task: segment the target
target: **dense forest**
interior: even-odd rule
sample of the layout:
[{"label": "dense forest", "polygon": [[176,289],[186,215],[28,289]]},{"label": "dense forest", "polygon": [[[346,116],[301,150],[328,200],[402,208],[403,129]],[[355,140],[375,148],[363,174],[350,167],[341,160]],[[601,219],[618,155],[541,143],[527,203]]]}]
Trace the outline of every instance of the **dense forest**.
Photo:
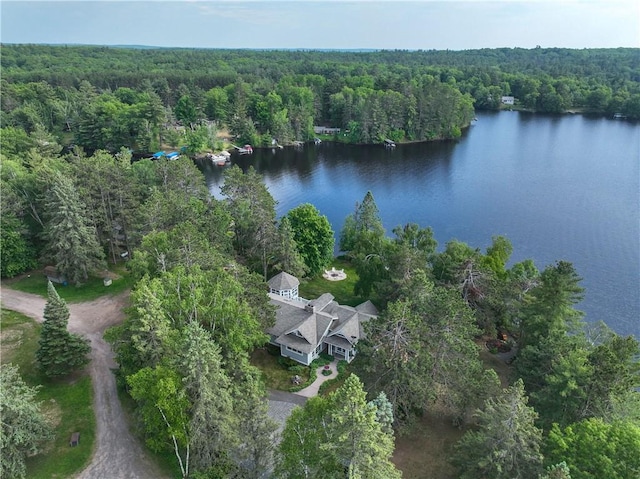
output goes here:
[{"label": "dense forest", "polygon": [[501,109],[503,96],[514,96],[516,108],[549,113],[575,111],[640,118],[640,56],[637,49],[505,49],[458,51],[399,51],[353,52],[154,49],[71,46],[2,45],[2,128],[18,127],[30,132],[40,127],[58,136],[64,144],[80,145],[88,151],[104,148],[114,153],[124,146],[138,152],[153,152],[166,146],[187,146],[192,152],[219,147],[211,130],[227,127],[238,143],[268,147],[274,138],[281,144],[314,139],[314,125],[341,129],[338,139],[355,143],[375,143],[387,138],[397,142],[456,138],[474,117],[474,109]]},{"label": "dense forest", "polygon": [[[619,336],[601,324],[588,326],[575,306],[583,295],[580,276],[571,263],[561,260],[539,271],[530,259],[509,266],[512,247],[507,238],[496,236],[485,252],[455,240],[439,247],[430,228],[410,223],[385,232],[373,196],[368,192],[338,232],[339,246],[358,277],[353,294],[374,301],[381,313],[365,325],[366,339],[358,343],[358,358],[343,372],[347,378],[335,392],[313,398],[292,414],[275,442],[275,424],[268,418],[264,377],[249,357],[269,340],[264,330],[274,323],[275,312],[266,295],[266,279],[283,270],[305,279],[316,277],[333,259],[334,234],[326,217],[311,204],[302,204],[277,219],[274,200],[258,172],[227,167],[221,199],[212,198],[191,158],[132,161],[132,149],[152,150],[186,141],[186,148],[200,152],[217,128],[227,128],[241,139],[309,139],[316,123],[348,129],[354,142],[369,142],[397,131],[401,141],[454,137],[478,108],[498,108],[500,104],[479,101],[511,93],[527,108],[550,111],[539,98],[564,98],[556,112],[575,107],[600,113],[640,111],[638,50],[483,50],[475,52],[282,52],[122,49],[87,47],[3,46],[0,251],[3,278],[52,264],[75,287],[111,264],[126,262],[128,273],[135,281],[125,322],[107,333],[119,363],[118,381],[135,402],[137,426],[150,449],[173,458],[178,475],[196,478],[262,478],[268,470],[278,478],[392,478],[401,476],[391,460],[396,435],[409,433],[427,413],[442,415],[466,432],[447,458],[463,478],[637,478],[640,472],[640,346],[636,338]],[[482,360],[482,351],[510,353],[509,376],[500,376]],[[64,325],[66,308],[51,287],[46,314]],[[2,471],[20,470],[18,453]],[[7,383],[20,384],[15,371],[7,371]],[[84,364],[76,354],[67,366]],[[39,361],[47,367],[50,356],[41,353]],[[572,94],[561,97],[562,85]]]}]

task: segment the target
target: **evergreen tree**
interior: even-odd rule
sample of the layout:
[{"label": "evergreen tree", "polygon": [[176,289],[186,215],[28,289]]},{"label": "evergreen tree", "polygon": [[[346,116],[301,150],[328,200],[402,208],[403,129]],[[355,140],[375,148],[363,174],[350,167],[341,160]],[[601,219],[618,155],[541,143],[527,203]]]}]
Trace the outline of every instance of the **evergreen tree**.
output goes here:
[{"label": "evergreen tree", "polygon": [[251,166],[245,175],[237,165],[225,171],[225,182],[221,190],[226,199],[233,222],[234,232],[234,246],[239,255],[246,259],[252,269],[261,273],[265,279],[272,259],[270,255],[276,238],[275,201],[264,184],[262,177]]},{"label": "evergreen tree", "polygon": [[370,407],[375,407],[377,420],[380,424],[384,432],[389,434],[393,434],[394,415],[393,414],[393,406],[388,399],[384,391],[381,391],[376,398],[369,402]]},{"label": "evergreen tree", "polygon": [[45,231],[46,247],[46,255],[54,260],[59,273],[65,277],[69,282],[80,284],[88,279],[89,273],[104,266],[104,253],[97,241],[96,232],[94,228],[86,215],[85,209],[75,189],[71,180],[60,173],[55,173],[46,206],[47,219]]},{"label": "evergreen tree", "polygon": [[233,413],[233,406],[230,381],[222,366],[222,359],[219,346],[212,340],[211,335],[195,322],[191,322],[183,330],[183,342],[178,366],[186,396],[190,404],[190,415],[188,425],[191,467],[195,471],[205,471],[229,460],[227,454],[238,442],[236,418]]},{"label": "evergreen tree", "polygon": [[537,415],[533,408],[527,406],[527,399],[522,381],[518,381],[496,398],[490,398],[486,400],[483,408],[477,412],[478,430],[469,430],[458,443],[452,461],[460,470],[460,479],[475,479],[485,477],[495,479],[528,479],[537,476],[541,469],[543,457],[540,450],[543,432],[534,425]]},{"label": "evergreen tree", "polygon": [[34,399],[38,390],[25,384],[18,371],[17,367],[11,364],[3,364],[0,369],[0,477],[20,479],[26,477],[25,458],[38,453],[42,451],[42,443],[52,437],[52,430],[40,410],[40,406]]},{"label": "evergreen tree", "polygon": [[358,344],[363,360],[359,362],[369,387],[376,391],[384,391],[393,406],[396,425],[401,427],[406,425],[437,401],[446,406],[454,417],[460,419],[473,402],[489,393],[497,380],[493,372],[485,372],[479,359],[479,353],[475,341],[477,330],[471,310],[465,305],[458,292],[433,285],[422,271],[417,271],[414,278],[401,293],[401,298],[389,304],[385,312],[365,324],[366,340]]},{"label": "evergreen tree", "polygon": [[521,346],[524,347],[530,344],[538,344],[554,335],[559,335],[576,332],[580,329],[583,314],[573,308],[582,299],[584,290],[579,284],[581,280],[571,263],[564,261],[559,261],[555,265],[547,267],[541,274],[538,286],[531,290],[521,313]]},{"label": "evergreen tree", "polygon": [[41,331],[38,349],[36,355],[39,368],[49,377],[61,376],[66,375],[83,366],[89,362],[88,354],[91,350],[88,341],[77,334],[69,333],[67,329],[69,311],[66,302],[59,296],[52,283],[48,281],[48,299],[44,311],[44,320]]},{"label": "evergreen tree", "polygon": [[291,479],[319,477],[325,478],[374,479],[392,479],[401,477],[401,474],[390,461],[394,446],[393,433],[386,430],[377,420],[377,407],[366,401],[366,394],[358,377],[352,374],[339,389],[328,397],[313,397],[303,407],[295,409],[287,421],[279,448],[279,460],[276,470],[276,477]]},{"label": "evergreen tree", "polygon": [[301,278],[305,276],[307,269],[303,259],[298,250],[297,245],[293,236],[293,232],[289,218],[285,215],[280,221],[278,232],[278,242],[276,250],[276,262],[275,267],[281,271],[284,271],[297,277]]},{"label": "evergreen tree", "polygon": [[367,297],[379,281],[387,277],[386,252],[389,242],[386,236],[372,192],[368,191],[361,203],[356,202],[355,211],[347,217],[340,235],[339,246],[353,261],[357,273],[358,279],[354,287],[354,293],[360,296]]},{"label": "evergreen tree", "polygon": [[377,418],[377,407],[372,407],[366,403],[366,393],[360,380],[355,374],[351,374],[340,388],[331,397],[332,406],[330,416],[330,427],[333,440],[323,446],[329,448],[339,464],[345,467],[348,479],[387,479],[400,478],[401,474],[390,460],[394,447],[393,433],[385,431]]},{"label": "evergreen tree", "polygon": [[345,223],[341,232],[339,245],[341,251],[355,255],[358,253],[366,254],[377,253],[379,249],[379,244],[385,236],[385,231],[379,216],[379,212],[372,193],[369,190],[361,203],[356,202],[355,211],[345,219]]},{"label": "evergreen tree", "polygon": [[239,468],[242,472],[241,477],[245,479],[262,479],[266,471],[271,469],[273,465],[277,424],[268,415],[269,403],[266,397],[267,395],[261,376],[261,371],[250,364],[246,356],[239,355],[234,360],[234,368],[229,372],[232,382],[233,409],[238,422],[236,431],[240,439],[240,445],[234,455],[239,464]]}]

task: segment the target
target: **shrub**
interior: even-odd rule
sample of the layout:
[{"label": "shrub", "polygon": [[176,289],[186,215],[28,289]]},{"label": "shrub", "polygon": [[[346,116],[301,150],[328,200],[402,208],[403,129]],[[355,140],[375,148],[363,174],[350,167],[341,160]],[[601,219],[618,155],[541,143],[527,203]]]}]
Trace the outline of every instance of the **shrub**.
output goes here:
[{"label": "shrub", "polygon": [[287,369],[291,367],[299,365],[300,364],[296,361],[290,358],[284,356],[280,356],[278,359],[278,363],[283,367]]},{"label": "shrub", "polygon": [[344,381],[349,374],[347,370],[348,362],[344,360],[339,360],[337,366],[338,375],[334,378],[326,381],[320,385],[319,392],[320,395],[324,394],[327,390],[340,381]]},{"label": "shrub", "polygon": [[[316,368],[330,364],[332,361],[327,359],[321,355],[321,356],[313,361],[310,365],[311,368]],[[324,355],[327,356],[329,355]]]},{"label": "shrub", "polygon": [[267,353],[273,356],[281,356],[281,352],[280,347],[274,345],[270,343],[266,345],[266,349]]}]

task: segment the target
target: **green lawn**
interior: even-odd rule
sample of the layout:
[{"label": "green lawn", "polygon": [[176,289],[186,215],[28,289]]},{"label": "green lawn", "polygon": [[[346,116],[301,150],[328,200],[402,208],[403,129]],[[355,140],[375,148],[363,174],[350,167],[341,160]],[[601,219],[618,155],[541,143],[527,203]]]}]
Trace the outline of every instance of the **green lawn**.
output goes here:
[{"label": "green lawn", "polygon": [[288,391],[293,385],[291,381],[292,376],[298,374],[301,378],[303,383],[309,379],[309,368],[303,367],[297,372],[293,372],[279,363],[279,358],[282,356],[270,354],[266,348],[258,348],[252,354],[250,360],[252,365],[258,368],[262,371],[264,380],[267,388],[277,390]]},{"label": "green lawn", "polygon": [[320,275],[314,278],[302,281],[299,287],[299,293],[301,297],[308,299],[314,299],[325,293],[331,293],[337,302],[345,305],[356,306],[369,299],[355,296],[352,291],[357,280],[357,274],[351,264],[343,258],[335,258],[329,268],[333,267],[337,270],[343,269],[347,276],[346,280],[338,281],[331,281],[327,280]]},{"label": "green lawn", "polygon": [[403,473],[403,479],[420,479],[424,478],[437,479],[453,479],[457,477],[455,468],[446,460],[452,455],[454,444],[464,435],[464,430],[456,427],[452,424],[452,419],[446,415],[435,412],[420,419],[413,428],[404,435],[396,438],[396,446],[391,460]]},{"label": "green lawn", "polygon": [[[124,265],[120,264],[110,269],[110,275],[113,277],[111,286],[105,286],[103,280],[103,276],[95,277],[90,278],[88,282],[78,287],[71,285],[64,286],[60,284],[54,284],[59,295],[68,303],[90,301],[106,295],[116,295],[132,287],[133,282]],[[38,295],[47,298],[47,282],[46,278],[41,270],[36,270],[28,274],[15,279],[7,280],[4,282],[9,288]]]},{"label": "green lawn", "polygon": [[[83,372],[63,379],[51,380],[41,375],[36,368],[35,354],[38,344],[40,325],[23,315],[3,309],[0,316],[0,328],[2,332],[2,341],[0,345],[0,357],[2,363],[12,363],[18,366],[23,379],[31,386],[41,386],[37,395],[37,400],[42,402],[42,410],[54,427],[55,438],[47,444],[45,452],[27,459],[27,477],[35,479],[64,478],[71,477],[87,465],[92,454],[95,436],[95,419],[92,406],[93,392],[90,377]],[[69,447],[68,441],[73,432],[81,432],[79,447]]]}]

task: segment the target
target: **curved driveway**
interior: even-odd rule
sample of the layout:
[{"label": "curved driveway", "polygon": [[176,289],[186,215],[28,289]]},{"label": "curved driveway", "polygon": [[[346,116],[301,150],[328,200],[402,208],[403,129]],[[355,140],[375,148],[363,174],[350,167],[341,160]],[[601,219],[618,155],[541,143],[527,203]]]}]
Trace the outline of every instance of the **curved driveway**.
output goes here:
[{"label": "curved driveway", "polygon": [[[113,297],[104,297],[90,302],[70,304],[69,330],[82,335],[91,342],[91,360],[89,368],[94,390],[94,405],[97,427],[96,447],[90,465],[78,475],[77,479],[100,479],[104,478],[133,479],[158,479],[164,477],[150,459],[137,439],[130,433],[127,421],[118,398],[115,377],[112,371],[117,367],[111,347],[103,340],[103,332],[110,326],[120,323],[124,319],[123,308],[127,304],[128,293]],[[9,289],[3,286],[0,299],[3,307],[26,315],[39,322],[43,322],[43,312],[46,301],[42,297]]]}]

